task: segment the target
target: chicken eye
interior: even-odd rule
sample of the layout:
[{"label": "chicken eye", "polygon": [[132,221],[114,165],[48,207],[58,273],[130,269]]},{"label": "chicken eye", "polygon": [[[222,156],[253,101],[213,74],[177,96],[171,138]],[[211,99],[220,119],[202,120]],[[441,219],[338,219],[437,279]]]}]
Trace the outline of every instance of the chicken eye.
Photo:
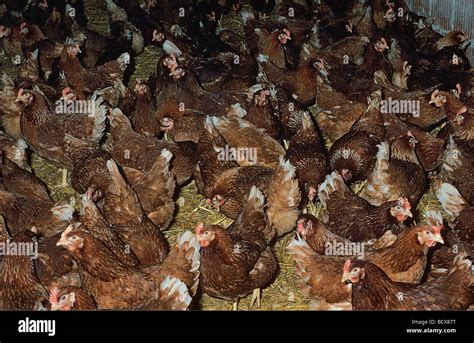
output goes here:
[{"label": "chicken eye", "polygon": [[60,297],[60,301],[65,301],[67,297],[65,296],[67,295],[63,295]]},{"label": "chicken eye", "polygon": [[74,241],[78,239],[78,236],[76,235],[74,235],[69,238]]},{"label": "chicken eye", "polygon": [[428,230],[427,229],[424,233],[427,235],[430,235],[432,233]]},{"label": "chicken eye", "polygon": [[352,273],[356,274],[360,272],[360,268],[358,267],[357,267],[353,269],[352,272]]}]

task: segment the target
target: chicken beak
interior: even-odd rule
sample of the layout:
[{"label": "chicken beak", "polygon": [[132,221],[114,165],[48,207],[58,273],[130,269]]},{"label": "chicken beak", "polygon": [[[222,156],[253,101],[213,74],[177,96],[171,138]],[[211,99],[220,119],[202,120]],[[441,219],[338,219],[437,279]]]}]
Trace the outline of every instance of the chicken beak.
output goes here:
[{"label": "chicken beak", "polygon": [[61,304],[60,306],[59,302],[54,302],[56,303],[52,303],[51,306],[51,311],[59,311],[61,308]]},{"label": "chicken beak", "polygon": [[65,235],[62,235],[60,239],[56,244],[56,246],[67,246],[68,244],[68,243],[67,239]]},{"label": "chicken beak", "polygon": [[346,272],[344,272],[341,280],[342,283],[346,283],[351,280],[351,276],[350,273]]},{"label": "chicken beak", "polygon": [[403,214],[408,217],[413,218],[412,211],[411,213],[410,209],[405,209],[405,212],[404,210]]},{"label": "chicken beak", "polygon": [[434,240],[436,242],[441,243],[439,244],[444,244],[444,240],[440,234],[435,234],[434,237],[433,241]]}]

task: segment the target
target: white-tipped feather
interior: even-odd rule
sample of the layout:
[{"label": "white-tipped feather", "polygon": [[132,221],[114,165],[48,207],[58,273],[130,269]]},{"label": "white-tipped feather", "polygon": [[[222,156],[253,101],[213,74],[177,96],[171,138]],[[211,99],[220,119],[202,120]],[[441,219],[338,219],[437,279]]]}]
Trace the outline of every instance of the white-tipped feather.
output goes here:
[{"label": "white-tipped feather", "polygon": [[97,142],[101,140],[105,131],[105,125],[107,114],[107,109],[104,103],[104,99],[95,93],[91,96],[91,101],[93,101],[93,109],[91,113],[88,113],[90,117],[94,118],[94,127],[92,133],[89,138],[92,140]]},{"label": "white-tipped feather", "polygon": [[301,237],[299,233],[297,233],[295,238],[288,244],[287,248],[298,247],[304,246],[308,246],[306,241]]},{"label": "white-tipped feather", "polygon": [[249,193],[248,201],[249,201],[254,198],[257,198],[257,203],[259,206],[263,206],[265,199],[265,198],[262,192],[254,185],[253,185]]},{"label": "white-tipped feather", "polygon": [[38,48],[36,49],[31,53],[31,58],[32,56],[33,60],[37,60],[39,51]]},{"label": "white-tipped feather", "polygon": [[457,189],[452,185],[448,183],[442,183],[436,190],[436,196],[441,204],[444,210],[450,215],[454,216],[458,215],[461,210],[466,206],[466,202],[461,195]]},{"label": "white-tipped feather", "polygon": [[211,116],[213,117],[210,117],[210,119],[212,123],[212,125],[216,128],[218,128],[221,122],[227,120],[227,118],[220,118],[215,116]]},{"label": "white-tipped feather", "polygon": [[240,15],[242,19],[243,24],[246,25],[247,21],[250,19],[254,19],[254,15],[253,12],[247,9],[244,9],[240,11]]},{"label": "white-tipped feather", "polygon": [[[295,176],[296,170],[289,161],[280,156],[279,161],[279,165],[272,178],[270,186],[266,193],[268,205],[267,212],[269,221],[279,236],[289,232],[293,229],[300,212],[298,208],[301,200],[301,195],[297,180]],[[286,202],[282,200],[286,198]]]},{"label": "white-tipped feather", "polygon": [[174,306],[178,307],[183,303],[188,307],[192,300],[192,299],[189,293],[186,285],[180,280],[174,277],[168,276],[160,283],[160,296],[163,300],[167,300],[174,297],[177,301]]},{"label": "white-tipped feather", "polygon": [[4,72],[2,76],[2,82],[3,84],[4,90],[5,92],[5,87],[14,87],[14,83],[12,79]]},{"label": "white-tipped feather", "polygon": [[455,141],[452,135],[450,135],[449,140],[444,153],[442,161],[443,161],[441,168],[441,172],[446,171],[450,172],[454,170],[454,167],[462,165],[462,153]]},{"label": "white-tipped feather", "polygon": [[248,99],[251,100],[255,94],[257,92],[263,89],[264,88],[263,84],[258,83],[248,88],[246,92],[247,96]]},{"label": "white-tipped feather", "polygon": [[172,55],[170,54],[174,54],[176,56],[181,56],[182,54],[182,52],[175,44],[168,40],[164,40],[166,41],[163,44],[163,48],[167,54]]},{"label": "white-tipped feather", "polygon": [[119,62],[120,67],[122,71],[126,71],[125,70],[130,63],[130,54],[127,52],[124,53],[118,57],[117,61]]},{"label": "white-tipped feather", "polygon": [[85,214],[84,211],[87,208],[92,207],[92,201],[90,197],[87,193],[86,193],[82,195],[81,200],[81,205],[80,214],[81,216]]},{"label": "white-tipped feather", "polygon": [[110,159],[106,162],[106,165],[109,172],[111,172],[111,173],[116,171],[117,170],[117,166],[114,160]]},{"label": "white-tipped feather", "polygon": [[213,118],[215,117],[210,116],[206,116],[204,123],[204,126],[207,131],[212,134],[214,130],[215,127],[213,123]]},{"label": "white-tipped feather", "polygon": [[160,155],[161,157],[165,159],[165,163],[169,163],[169,162],[173,156],[173,154],[167,149],[162,149]]},{"label": "white-tipped feather", "polygon": [[313,127],[313,123],[310,116],[309,112],[305,111],[303,114],[302,119],[302,126],[304,130],[308,130],[312,128]]},{"label": "white-tipped feather", "polygon": [[257,61],[260,63],[264,63],[269,61],[268,56],[263,54],[259,54],[257,58]]},{"label": "white-tipped feather", "polygon": [[377,145],[378,151],[376,155],[376,159],[379,161],[384,160],[389,160],[390,153],[389,146],[388,142],[384,141]]},{"label": "white-tipped feather", "polygon": [[292,165],[291,164],[289,160],[285,160],[283,156],[280,156],[279,161],[279,167],[285,171],[286,171],[286,174],[284,178],[284,181],[288,181],[294,177],[296,173],[296,168]]},{"label": "white-tipped feather", "polygon": [[116,21],[114,20],[122,21],[126,21],[128,20],[128,16],[126,11],[122,8],[115,4],[113,0],[106,0],[106,5],[109,16],[111,21]]},{"label": "white-tipped feather", "polygon": [[330,174],[326,176],[325,181],[319,186],[318,191],[318,196],[320,200],[324,207],[325,209],[326,207],[326,200],[330,198],[330,194],[332,194],[336,188],[335,185],[335,181],[338,180],[341,182],[344,182],[342,178],[337,171],[335,171]]},{"label": "white-tipped feather", "polygon": [[190,231],[185,231],[178,239],[178,247],[181,249],[185,243],[189,244],[187,250],[191,251],[192,248],[192,255],[187,255],[188,260],[191,261],[191,268],[190,272],[195,272],[199,269],[200,265],[200,246],[198,241],[195,235]]},{"label": "white-tipped feather", "polygon": [[430,219],[434,222],[436,223],[443,224],[443,220],[442,215],[440,211],[432,210],[428,210],[430,211],[425,211],[424,215],[426,219]]},{"label": "white-tipped feather", "polygon": [[227,114],[229,116],[234,116],[240,118],[244,118],[247,113],[247,112],[242,106],[240,103],[235,103],[230,106],[230,109]]},{"label": "white-tipped feather", "polygon": [[68,204],[61,204],[63,205],[58,205],[51,208],[51,211],[53,215],[54,216],[58,219],[62,221],[68,221],[72,219],[73,218],[74,208],[72,205]]},{"label": "white-tipped feather", "polygon": [[21,138],[17,140],[16,145],[16,149],[24,151],[22,150],[24,150],[28,148],[28,147],[27,143]]}]

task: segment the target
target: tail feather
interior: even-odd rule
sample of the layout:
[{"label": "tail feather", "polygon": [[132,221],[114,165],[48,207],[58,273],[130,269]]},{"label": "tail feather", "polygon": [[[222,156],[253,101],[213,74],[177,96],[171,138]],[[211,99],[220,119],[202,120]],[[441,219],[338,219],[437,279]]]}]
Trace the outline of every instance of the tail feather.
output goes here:
[{"label": "tail feather", "polygon": [[170,54],[174,54],[176,56],[180,56],[183,54],[182,52],[175,44],[168,40],[164,40],[166,41],[163,44],[163,48],[167,54],[172,55]]},{"label": "tail feather", "polygon": [[467,203],[463,198],[457,189],[452,185],[448,183],[443,183],[439,182],[434,184],[436,195],[443,208],[449,215],[453,216],[457,216],[463,210]]},{"label": "tail feather", "polygon": [[424,212],[424,215],[428,223],[432,226],[439,226],[439,227],[443,226],[443,219],[442,215],[440,211],[431,210]]},{"label": "tail feather", "polygon": [[314,129],[314,125],[311,119],[309,112],[305,111],[302,116],[302,127],[304,131],[313,131]]},{"label": "tail feather", "polygon": [[109,115],[108,113],[107,117],[109,120],[111,128],[125,129],[132,130],[131,122],[130,122],[129,118],[125,116],[119,108],[115,108],[111,110],[109,110]]},{"label": "tail feather", "polygon": [[200,246],[196,237],[191,231],[185,231],[178,239],[176,244],[172,249],[164,261],[152,274],[161,279],[164,275],[168,275],[178,279],[185,283],[192,295],[196,293],[199,281],[200,255]]},{"label": "tail feather", "polygon": [[105,106],[103,98],[94,93],[91,99],[94,103],[93,110],[88,116],[93,122],[93,128],[91,133],[88,138],[93,141],[98,142],[102,139],[105,131],[105,126],[107,114],[107,107]]},{"label": "tail feather", "polygon": [[173,198],[175,187],[175,179],[171,171],[170,162],[173,155],[169,150],[163,149],[160,154],[159,158],[155,162],[148,172],[144,174],[142,178],[133,186],[138,195],[144,209],[151,221],[162,230],[167,229],[172,219],[175,208],[175,204]]},{"label": "tail feather", "polygon": [[324,208],[327,208],[327,200],[329,200],[330,196],[337,191],[342,191],[344,192],[349,190],[343,179],[337,171],[335,171],[328,175],[327,175],[325,180],[320,186],[318,190],[318,196]]},{"label": "tail feather", "polygon": [[378,151],[376,155],[376,157],[377,161],[388,160],[389,160],[390,155],[389,153],[390,151],[388,142],[384,141],[377,145]]},{"label": "tail feather", "polygon": [[443,276],[435,281],[439,284],[443,284],[444,291],[448,294],[456,295],[451,298],[452,303],[448,304],[454,309],[466,309],[474,302],[474,295],[471,290],[472,280],[472,261],[466,257],[468,253],[461,253],[456,255],[453,262],[453,267],[447,275]]},{"label": "tail feather", "polygon": [[127,52],[126,52],[122,54],[117,58],[117,62],[119,63],[120,69],[123,73],[127,67],[130,63],[130,54]]},{"label": "tail feather", "polygon": [[386,74],[381,70],[377,70],[374,74],[374,80],[375,84],[379,85],[383,88],[388,89],[394,89],[393,85],[392,84],[389,80]]},{"label": "tail feather", "polygon": [[126,11],[122,8],[117,5],[113,0],[106,0],[106,6],[109,17],[111,21],[119,20],[120,21],[126,21],[128,20],[128,16]]},{"label": "tail feather", "polygon": [[296,221],[299,215],[299,211],[298,207],[301,200],[301,196],[296,175],[296,170],[287,159],[286,162],[281,155],[279,163],[279,166],[272,178],[268,193],[268,208],[267,213],[270,223],[273,225],[279,237],[280,236],[292,230],[295,226]]},{"label": "tail feather", "polygon": [[74,208],[71,204],[60,204],[62,205],[57,205],[50,209],[53,215],[53,216],[62,221],[68,221],[72,219],[73,218]]},{"label": "tail feather", "polygon": [[313,264],[313,258],[316,254],[302,237],[297,233],[297,237],[290,242],[286,249],[287,254],[292,257],[296,264],[296,268],[300,278],[301,284],[303,287],[302,291],[309,295],[310,286],[308,285],[310,281],[311,275],[310,273],[306,272],[306,266]]},{"label": "tail feather", "polygon": [[161,283],[159,289],[159,308],[163,310],[187,310],[192,300],[192,298],[185,283],[178,279],[174,277],[168,276]]},{"label": "tail feather", "polygon": [[262,232],[263,232],[267,242],[268,243],[272,241],[275,235],[275,231],[272,225],[269,225],[264,209],[265,203],[265,196],[256,186],[252,186],[249,195],[247,203],[242,213],[236,221],[241,219],[240,218],[245,218],[243,222],[248,222],[257,226],[260,221],[264,225],[260,225]]}]

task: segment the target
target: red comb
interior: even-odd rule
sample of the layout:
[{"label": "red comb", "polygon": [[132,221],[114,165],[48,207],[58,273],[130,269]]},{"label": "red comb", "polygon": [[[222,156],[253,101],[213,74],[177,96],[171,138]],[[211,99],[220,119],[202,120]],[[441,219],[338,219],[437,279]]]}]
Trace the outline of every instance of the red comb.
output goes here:
[{"label": "red comb", "polygon": [[50,302],[52,304],[56,304],[58,303],[59,289],[57,287],[53,287],[50,291],[49,303]]},{"label": "red comb", "polygon": [[407,198],[400,198],[399,201],[400,205],[404,207],[405,209],[409,210],[411,209],[411,205]]},{"label": "red comb", "polygon": [[62,95],[64,96],[70,93],[71,91],[70,87],[67,87],[62,90]]},{"label": "red comb", "polygon": [[202,223],[198,223],[195,229],[195,234],[200,235],[204,230],[204,224]]},{"label": "red comb", "polygon": [[297,221],[297,230],[300,234],[304,235],[306,233],[305,230],[304,219],[301,219]]},{"label": "red comb", "polygon": [[457,115],[459,115],[463,113],[467,112],[467,108],[468,107],[464,106],[458,110],[456,114]]},{"label": "red comb", "polygon": [[346,273],[350,271],[351,261],[349,258],[347,261],[346,259],[346,261],[343,268],[343,272]]}]

